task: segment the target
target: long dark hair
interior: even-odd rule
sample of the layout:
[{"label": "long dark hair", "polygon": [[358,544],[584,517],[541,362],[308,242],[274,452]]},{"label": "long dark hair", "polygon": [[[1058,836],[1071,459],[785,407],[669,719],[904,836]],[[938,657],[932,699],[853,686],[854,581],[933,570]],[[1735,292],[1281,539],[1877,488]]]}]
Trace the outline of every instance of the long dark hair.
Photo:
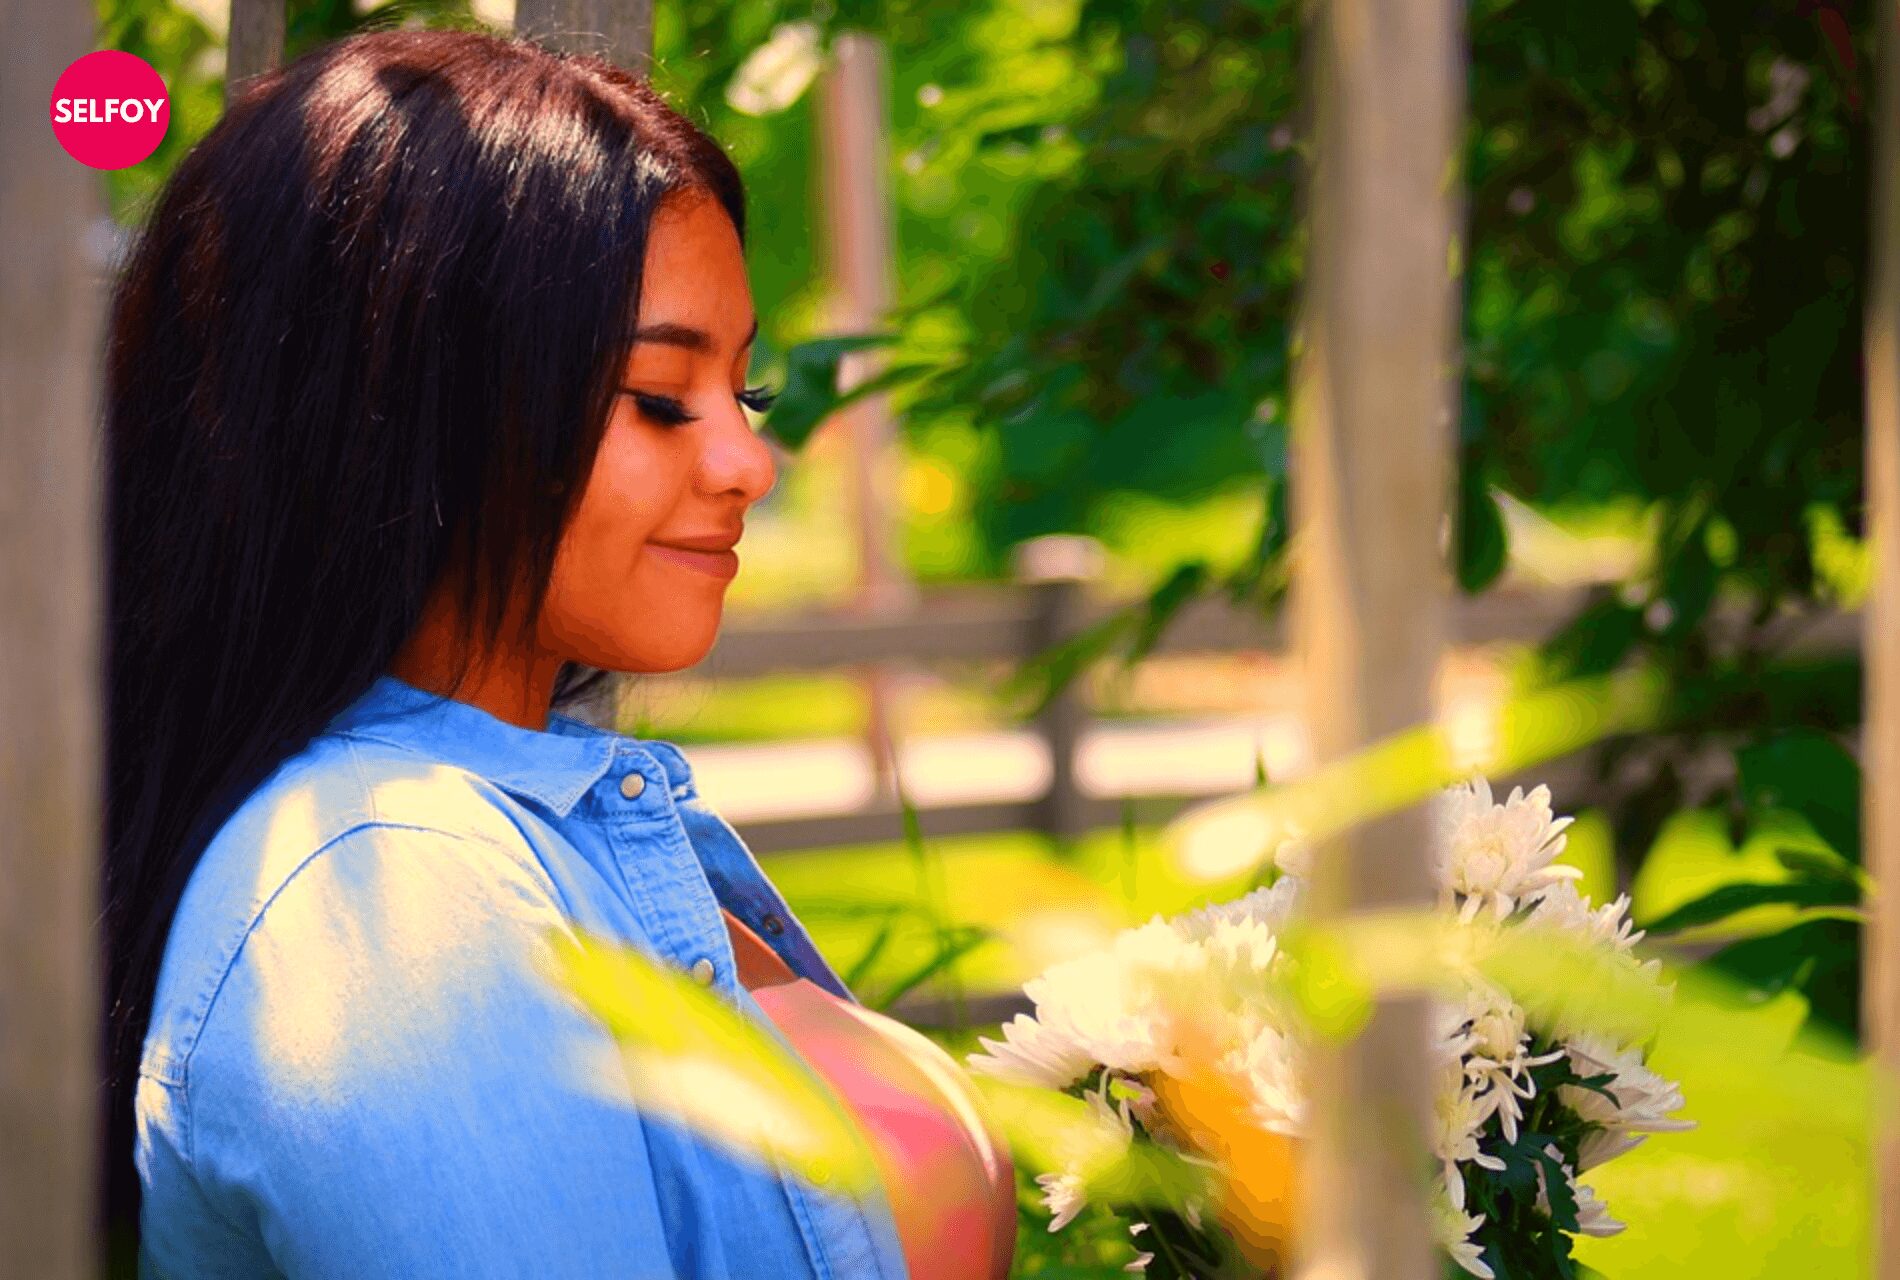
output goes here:
[{"label": "long dark hair", "polygon": [[[136,1213],[131,1094],[163,950],[182,890],[209,840],[243,799],[378,677],[415,629],[432,588],[452,572],[470,630],[463,662],[501,641],[506,606],[525,587],[527,636],[542,608],[558,541],[591,467],[634,329],[648,229],[662,198],[691,189],[717,198],[744,239],[742,181],[722,150],[635,77],[601,59],[553,54],[530,43],[463,31],[379,31],[339,40],[253,81],[177,169],[145,222],[113,295],[104,373],[109,560],[106,909],[107,1222],[120,1228]],[[556,685],[557,703],[583,695],[605,674],[569,663]]]}]

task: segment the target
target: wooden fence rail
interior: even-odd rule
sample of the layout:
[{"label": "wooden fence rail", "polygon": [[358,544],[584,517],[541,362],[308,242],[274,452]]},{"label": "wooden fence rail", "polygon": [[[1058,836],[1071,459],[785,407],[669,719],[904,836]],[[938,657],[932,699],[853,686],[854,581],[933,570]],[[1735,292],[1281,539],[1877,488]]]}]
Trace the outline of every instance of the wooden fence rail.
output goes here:
[{"label": "wooden fence rail", "polygon": [[[1056,538],[1019,556],[1019,580],[1013,584],[945,588],[924,592],[906,613],[875,618],[844,611],[793,612],[758,620],[731,619],[697,675],[729,680],[798,672],[846,671],[871,663],[918,669],[979,662],[1015,666],[1113,615],[1121,606],[1099,599],[1087,574],[1050,572],[1051,563],[1088,563],[1069,538]],[[922,833],[930,838],[1028,829],[1066,838],[1120,823],[1130,813],[1140,823],[1160,822],[1211,792],[1113,796],[1088,794],[1077,774],[1075,759],[1092,719],[1082,682],[1077,679],[1029,725],[1048,757],[1051,783],[1041,796],[928,807],[917,812]],[[1451,647],[1538,643],[1552,636],[1606,589],[1510,587],[1448,603],[1445,634]],[[1158,638],[1153,654],[1288,653],[1290,640],[1285,620],[1219,596],[1188,604]],[[756,853],[772,853],[899,840],[905,831],[902,810],[892,801],[880,800],[847,812],[740,822],[740,830]],[[1860,643],[1860,621],[1854,613],[1829,613],[1806,624],[1789,650],[1796,653],[1844,653]],[[1592,776],[1584,760],[1545,764],[1535,771],[1568,808],[1586,807],[1602,792],[1605,782]],[[1713,630],[1740,632],[1747,619],[1718,612]]]}]

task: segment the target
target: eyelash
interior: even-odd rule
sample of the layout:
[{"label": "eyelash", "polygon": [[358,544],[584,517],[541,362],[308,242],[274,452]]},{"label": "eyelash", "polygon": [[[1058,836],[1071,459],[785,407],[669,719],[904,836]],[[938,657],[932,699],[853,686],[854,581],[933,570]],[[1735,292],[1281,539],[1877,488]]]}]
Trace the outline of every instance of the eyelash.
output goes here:
[{"label": "eyelash", "polygon": [[[630,389],[622,389],[621,394],[632,396],[641,412],[666,426],[684,425],[699,420],[699,415],[689,413],[677,398],[649,394]],[[767,413],[778,396],[778,389],[761,386],[744,389],[735,398],[745,407],[757,413]]]}]

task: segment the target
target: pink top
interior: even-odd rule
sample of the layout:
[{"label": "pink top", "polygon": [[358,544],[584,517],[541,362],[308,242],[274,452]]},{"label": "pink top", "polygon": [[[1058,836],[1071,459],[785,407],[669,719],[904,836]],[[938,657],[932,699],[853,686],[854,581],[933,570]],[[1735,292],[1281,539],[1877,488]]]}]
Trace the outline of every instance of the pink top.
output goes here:
[{"label": "pink top", "polygon": [[839,998],[791,972],[750,929],[728,917],[742,976],[765,1013],[855,1114],[869,1138],[893,1212],[910,1274],[918,1280],[1005,1280],[1012,1264],[1017,1219],[1014,1171],[1006,1148],[984,1120],[978,1095],[960,1067],[942,1048],[901,1022]]}]

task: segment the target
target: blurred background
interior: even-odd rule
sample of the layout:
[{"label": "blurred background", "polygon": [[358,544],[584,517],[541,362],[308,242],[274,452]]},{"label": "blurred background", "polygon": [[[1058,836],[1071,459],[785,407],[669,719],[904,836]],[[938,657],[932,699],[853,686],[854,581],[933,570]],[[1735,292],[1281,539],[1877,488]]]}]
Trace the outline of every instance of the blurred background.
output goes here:
[{"label": "blurred background", "polygon": [[[1021,981],[1125,924],[1244,889],[1225,863],[1172,856],[1160,826],[1187,803],[1297,778],[1310,760],[1286,633],[1289,343],[1302,269],[1303,13],[1296,0],[893,0],[889,3],[659,0],[653,14],[651,80],[729,149],[749,183],[751,278],[762,323],[754,378],[784,388],[767,426],[784,447],[780,487],[753,513],[720,647],[694,671],[628,680],[599,715],[624,732],[682,744],[712,805],[737,826],[856,990],[960,1047],[1019,1007]],[[1471,0],[1458,484],[1445,545],[1458,590],[1437,702],[1453,734],[1501,700],[1559,679],[1646,666],[1666,681],[1661,724],[1535,770],[1576,822],[1568,852],[1599,901],[1623,893],[1664,951],[1728,975],[1765,1032],[1791,1044],[1785,1089],[1706,1072],[1683,1080],[1697,1132],[1659,1139],[1600,1174],[1599,1189],[1634,1225],[1623,1237],[1579,1242],[1582,1260],[1610,1275],[1866,1275],[1868,1144],[1814,1117],[1860,1090],[1859,610],[1870,580],[1863,525],[1861,329],[1867,250],[1872,5],[1844,0]],[[171,87],[174,125],[152,160],[108,176],[112,214],[93,239],[103,268],[171,168],[223,109],[230,6],[222,0],[100,0],[98,43],[146,57]],[[509,0],[292,0],[284,34],[288,56],[364,26],[514,25]],[[1020,1275],[1095,1275],[1127,1255],[1118,1227],[1087,1216],[1054,1238],[1026,1190]]]}]

